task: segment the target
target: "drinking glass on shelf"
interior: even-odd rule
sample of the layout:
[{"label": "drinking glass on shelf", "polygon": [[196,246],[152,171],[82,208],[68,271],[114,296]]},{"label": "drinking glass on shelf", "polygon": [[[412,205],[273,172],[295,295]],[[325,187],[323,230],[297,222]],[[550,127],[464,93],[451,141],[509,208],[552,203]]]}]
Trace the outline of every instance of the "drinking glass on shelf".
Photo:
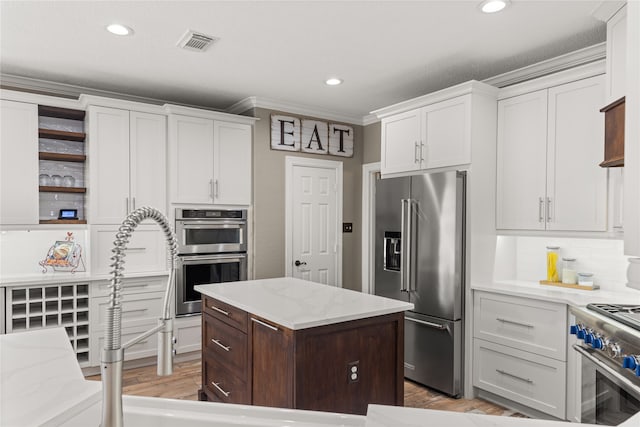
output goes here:
[{"label": "drinking glass on shelf", "polygon": [[74,187],[75,183],[75,179],[74,177],[69,175],[65,175],[62,180],[62,183],[64,187]]},{"label": "drinking glass on shelf", "polygon": [[61,186],[62,184],[62,177],[59,175],[56,174],[51,177],[54,186]]}]

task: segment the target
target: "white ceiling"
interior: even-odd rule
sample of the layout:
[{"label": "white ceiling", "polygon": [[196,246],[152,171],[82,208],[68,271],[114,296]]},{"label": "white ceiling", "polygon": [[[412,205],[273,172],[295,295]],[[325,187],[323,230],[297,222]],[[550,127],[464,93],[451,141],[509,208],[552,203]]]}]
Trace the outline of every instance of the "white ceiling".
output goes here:
[{"label": "white ceiling", "polygon": [[[0,5],[0,71],[5,75],[16,75],[223,110],[249,96],[306,106],[351,117],[363,117],[373,110],[472,79],[480,80],[604,41],[606,35],[605,24],[590,15],[602,1],[550,1],[516,0],[503,12],[491,15],[482,14],[478,8],[480,1],[94,1],[2,1]],[[204,53],[181,50],[175,45],[188,28],[221,38]],[[135,29],[132,37],[117,37],[107,32],[104,27],[114,21]],[[336,87],[325,86],[324,79],[338,75],[345,83]]]}]

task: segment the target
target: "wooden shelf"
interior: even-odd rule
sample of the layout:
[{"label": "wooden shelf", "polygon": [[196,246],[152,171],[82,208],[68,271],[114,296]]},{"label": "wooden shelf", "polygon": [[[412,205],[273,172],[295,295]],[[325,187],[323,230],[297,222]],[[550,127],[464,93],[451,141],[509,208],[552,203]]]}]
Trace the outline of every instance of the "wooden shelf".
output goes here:
[{"label": "wooden shelf", "polygon": [[76,162],[81,163],[86,161],[86,156],[84,155],[67,154],[63,153],[45,152],[39,152],[39,159],[42,160],[65,161],[70,162]]},{"label": "wooden shelf", "polygon": [[76,132],[72,132],[39,128],[39,137],[41,138],[56,139],[73,141],[84,142],[86,137],[86,133]]},{"label": "wooden shelf", "polygon": [[560,282],[554,282],[543,280],[542,279],[539,283],[543,285],[560,287],[567,288],[584,290],[588,290],[591,291],[599,288],[599,285],[589,286],[574,284],[567,284]]},{"label": "wooden shelf", "polygon": [[86,188],[82,187],[69,187],[47,186],[39,186],[39,191],[42,192],[47,192],[70,193],[86,193]]},{"label": "wooden shelf", "polygon": [[40,220],[39,223],[42,224],[87,224],[87,221],[78,219],[79,220],[72,220],[68,219],[66,220]]},{"label": "wooden shelf", "polygon": [[58,118],[74,120],[83,121],[85,117],[85,111],[81,110],[70,109],[57,107],[38,105],[38,115],[41,116]]}]

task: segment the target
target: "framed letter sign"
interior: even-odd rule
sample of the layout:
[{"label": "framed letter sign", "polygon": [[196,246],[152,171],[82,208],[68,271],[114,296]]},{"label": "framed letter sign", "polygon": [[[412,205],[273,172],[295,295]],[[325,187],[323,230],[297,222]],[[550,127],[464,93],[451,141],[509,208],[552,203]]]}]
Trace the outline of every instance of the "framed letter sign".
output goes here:
[{"label": "framed letter sign", "polygon": [[271,149],[290,151],[300,151],[300,132],[301,128],[300,123],[300,119],[294,117],[278,115],[271,115]]}]

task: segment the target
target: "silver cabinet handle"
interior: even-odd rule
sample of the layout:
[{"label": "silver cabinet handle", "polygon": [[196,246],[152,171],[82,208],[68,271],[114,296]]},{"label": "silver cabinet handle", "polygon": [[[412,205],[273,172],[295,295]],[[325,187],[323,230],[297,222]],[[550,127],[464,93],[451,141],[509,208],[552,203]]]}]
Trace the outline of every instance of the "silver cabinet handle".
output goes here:
[{"label": "silver cabinet handle", "polygon": [[226,346],[221,343],[221,342],[217,340],[212,338],[211,341],[226,351],[229,352],[231,348],[230,346]]},{"label": "silver cabinet handle", "polygon": [[211,199],[212,199],[216,198],[214,196],[213,179],[210,179],[209,181],[210,191],[209,195]]},{"label": "silver cabinet handle", "polygon": [[548,197],[546,198],[547,202],[547,222],[551,222],[552,221],[551,208],[551,202],[552,204],[551,198]]},{"label": "silver cabinet handle", "polygon": [[226,397],[230,397],[228,396],[232,393],[231,392],[227,392],[220,387],[219,384],[212,381],[211,384]]},{"label": "silver cabinet handle", "polygon": [[219,182],[216,178],[216,180],[214,180],[214,198],[216,198],[216,200],[219,196]]},{"label": "silver cabinet handle", "polygon": [[436,329],[441,330],[445,330],[446,326],[437,323],[425,321],[408,317],[405,317],[405,321],[406,320],[420,324]]},{"label": "silver cabinet handle", "polygon": [[226,316],[229,316],[229,312],[223,310],[219,308],[212,305],[211,308],[212,309]]},{"label": "silver cabinet handle", "polygon": [[499,369],[496,369],[496,373],[497,372],[503,375],[507,376],[526,382],[530,384],[534,384],[532,380],[528,378],[524,378],[507,372]]},{"label": "silver cabinet handle", "polygon": [[129,199],[127,196],[125,199],[125,209],[127,216],[130,212],[129,207]]},{"label": "silver cabinet handle", "polygon": [[506,323],[514,324],[517,325],[524,326],[528,328],[534,328],[534,325],[529,324],[515,321],[507,319],[501,318],[496,318],[499,322]]},{"label": "silver cabinet handle", "polygon": [[132,210],[136,210],[136,200],[134,196],[132,199]]},{"label": "silver cabinet handle", "polygon": [[420,162],[423,162],[424,160],[424,151],[426,146],[427,145],[421,142],[420,149]]},{"label": "silver cabinet handle", "polygon": [[418,163],[419,162],[418,149],[419,145],[418,141],[415,141],[414,144],[414,163]]},{"label": "silver cabinet handle", "polygon": [[122,314],[129,313],[140,312],[144,312],[149,310],[145,308],[146,309],[138,309],[122,310]]},{"label": "silver cabinet handle", "polygon": [[143,251],[147,249],[146,247],[127,247],[129,248],[125,248],[125,250],[130,251]]},{"label": "silver cabinet handle", "polygon": [[266,327],[274,331],[278,331],[278,328],[274,326],[261,321],[252,317],[251,320],[256,323]]},{"label": "silver cabinet handle", "polygon": [[544,199],[541,197],[539,197],[539,221],[540,223],[544,222]]}]

